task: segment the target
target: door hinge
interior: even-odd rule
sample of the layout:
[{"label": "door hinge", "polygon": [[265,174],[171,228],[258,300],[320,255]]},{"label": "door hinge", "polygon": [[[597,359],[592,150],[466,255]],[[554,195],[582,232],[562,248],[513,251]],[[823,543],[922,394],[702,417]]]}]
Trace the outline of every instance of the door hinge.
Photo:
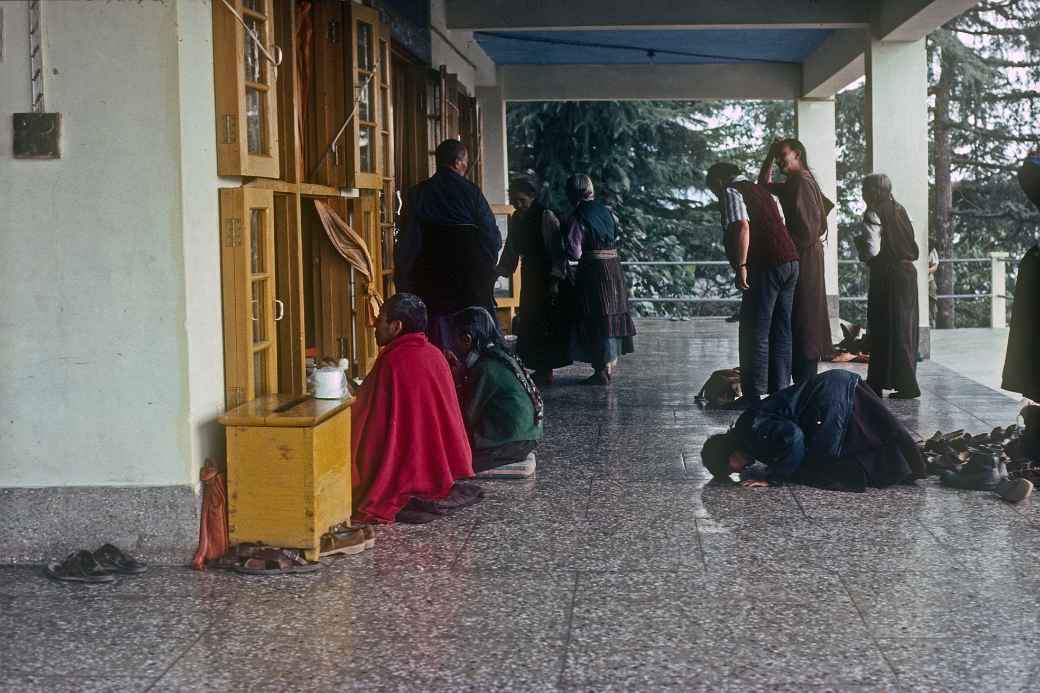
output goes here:
[{"label": "door hinge", "polygon": [[340,22],[337,20],[330,20],[328,26],[328,42],[333,45],[338,44],[340,39]]},{"label": "door hinge", "polygon": [[241,246],[242,242],[241,224],[241,220],[237,218],[229,218],[226,221],[223,237],[223,244],[227,247],[234,247]]},{"label": "door hinge", "polygon": [[223,115],[223,144],[236,144],[238,139],[237,126],[237,113],[231,113]]}]

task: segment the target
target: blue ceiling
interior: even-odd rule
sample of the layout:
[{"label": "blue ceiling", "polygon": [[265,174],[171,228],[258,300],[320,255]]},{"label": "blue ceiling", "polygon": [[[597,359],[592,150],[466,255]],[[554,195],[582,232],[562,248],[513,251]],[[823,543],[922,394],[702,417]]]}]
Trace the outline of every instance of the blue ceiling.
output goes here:
[{"label": "blue ceiling", "polygon": [[[498,64],[685,64],[751,62],[774,63],[800,63],[827,38],[831,31],[819,29],[777,30],[633,30],[609,31],[476,32],[475,36],[482,49]],[[647,51],[656,52],[651,58]]]}]

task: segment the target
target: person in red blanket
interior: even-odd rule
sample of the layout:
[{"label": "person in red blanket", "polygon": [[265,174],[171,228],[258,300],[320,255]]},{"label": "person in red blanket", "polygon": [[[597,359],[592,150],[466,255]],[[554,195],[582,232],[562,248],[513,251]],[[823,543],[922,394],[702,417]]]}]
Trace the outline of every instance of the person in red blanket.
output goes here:
[{"label": "person in red blanket", "polygon": [[352,448],[353,522],[357,524],[408,521],[400,513],[405,506],[420,502],[436,508],[438,502],[458,506],[459,489],[453,489],[456,480],[473,477],[472,454],[450,368],[443,353],[428,342],[424,332],[427,326],[427,309],[421,299],[413,294],[399,293],[384,302],[375,326],[376,340],[382,350],[372,369],[358,390],[352,409]]}]

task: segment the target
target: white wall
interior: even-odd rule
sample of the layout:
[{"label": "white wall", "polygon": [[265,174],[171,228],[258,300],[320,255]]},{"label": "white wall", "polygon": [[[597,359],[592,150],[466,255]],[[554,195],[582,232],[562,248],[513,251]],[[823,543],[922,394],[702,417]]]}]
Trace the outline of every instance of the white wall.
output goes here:
[{"label": "white wall", "polygon": [[470,31],[451,31],[446,28],[445,0],[431,0],[431,61],[434,69],[446,64],[449,73],[458,74],[460,82],[465,86],[471,96],[475,94],[475,87],[480,86],[493,86],[496,82],[495,65],[479,46]]},{"label": "white wall", "polygon": [[0,433],[0,486],[119,485],[180,485],[194,482],[195,455],[204,454],[214,437],[192,430],[192,424],[213,411],[216,392],[221,391],[219,274],[216,211],[210,5],[202,0],[155,2],[44,2],[46,109],[63,113],[63,156],[53,161],[14,160],[11,155],[11,113],[28,109],[29,95],[25,4],[5,2],[6,47],[0,73],[0,230]]}]

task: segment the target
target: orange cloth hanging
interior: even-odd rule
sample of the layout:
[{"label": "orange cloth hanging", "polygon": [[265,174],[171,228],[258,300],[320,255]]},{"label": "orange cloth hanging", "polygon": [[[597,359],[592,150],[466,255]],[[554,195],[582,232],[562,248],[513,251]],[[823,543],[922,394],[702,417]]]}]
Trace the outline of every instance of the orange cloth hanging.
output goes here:
[{"label": "orange cloth hanging", "polygon": [[347,263],[366,278],[368,286],[367,292],[368,296],[369,324],[374,325],[383,299],[373,287],[373,279],[376,275],[376,269],[370,252],[363,238],[355,231],[332,209],[316,198],[314,204],[320,218],[327,237],[335,250]]},{"label": "orange cloth hanging", "polygon": [[229,538],[227,516],[227,498],[224,476],[218,472],[208,459],[200,473],[200,478],[203,483],[203,497],[200,521],[199,544],[191,566],[196,570],[204,570],[206,562],[217,559],[225,554],[229,547]]}]

